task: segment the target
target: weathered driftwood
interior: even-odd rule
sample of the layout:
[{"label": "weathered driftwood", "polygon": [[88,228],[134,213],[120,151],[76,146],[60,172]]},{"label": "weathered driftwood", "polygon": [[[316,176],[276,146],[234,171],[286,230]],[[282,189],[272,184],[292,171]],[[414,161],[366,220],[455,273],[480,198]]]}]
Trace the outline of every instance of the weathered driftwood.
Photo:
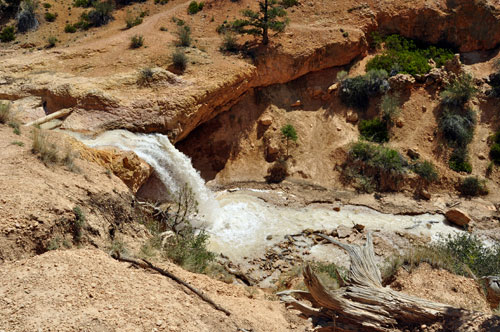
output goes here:
[{"label": "weathered driftwood", "polygon": [[33,126],[40,125],[49,121],[60,118],[66,116],[71,113],[74,109],[63,109],[52,113],[48,115],[33,121],[29,123],[25,124],[25,126]]},{"label": "weathered driftwood", "polygon": [[[351,264],[347,279],[341,283],[341,287],[336,290],[328,290],[320,281],[309,266],[306,266],[303,273],[308,292],[292,290],[278,293],[282,301],[301,312],[303,316],[312,319],[319,331],[392,331],[396,328],[425,324],[441,321],[452,320],[472,314],[472,312],[462,309],[455,308],[449,305],[429,301],[402,293],[383,286],[380,273],[375,263],[371,234],[369,232],[364,246],[344,244],[322,234],[320,236],[345,250],[351,258]],[[312,304],[310,305],[300,302],[291,295],[306,300]]]},{"label": "weathered driftwood", "polygon": [[148,261],[143,259],[141,261],[121,256],[119,253],[113,253],[112,257],[118,261],[127,262],[139,267],[146,269],[151,269],[171,279],[184,286],[190,290],[198,296],[204,301],[211,305],[211,306],[217,310],[224,312],[229,317],[231,313],[217,304],[202,292],[173,274],[165,270],[155,266]]}]

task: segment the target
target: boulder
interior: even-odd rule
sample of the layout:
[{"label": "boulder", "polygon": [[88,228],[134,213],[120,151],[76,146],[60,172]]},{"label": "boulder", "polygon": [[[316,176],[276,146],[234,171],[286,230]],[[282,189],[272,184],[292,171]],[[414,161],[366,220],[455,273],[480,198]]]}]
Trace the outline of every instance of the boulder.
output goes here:
[{"label": "boulder", "polygon": [[353,232],[353,229],[343,225],[339,225],[336,230],[338,239],[339,238],[346,238],[350,236]]},{"label": "boulder", "polygon": [[407,156],[414,160],[420,158],[420,155],[417,148],[409,148],[407,151]]},{"label": "boulder", "polygon": [[358,113],[353,111],[348,111],[346,117],[347,122],[352,123],[354,123],[353,124],[357,122],[359,118]]},{"label": "boulder", "polygon": [[391,88],[391,89],[398,90],[406,90],[410,89],[412,85],[416,82],[415,78],[411,75],[407,74],[398,74],[389,78],[388,81]]},{"label": "boulder", "polygon": [[258,122],[259,122],[260,125],[264,126],[268,126],[272,124],[272,118],[270,116],[266,115],[265,115],[261,117]]},{"label": "boulder", "polygon": [[445,215],[446,219],[450,222],[457,225],[462,227],[468,225],[472,219],[471,218],[467,213],[459,209],[454,208],[449,210],[448,210]]}]

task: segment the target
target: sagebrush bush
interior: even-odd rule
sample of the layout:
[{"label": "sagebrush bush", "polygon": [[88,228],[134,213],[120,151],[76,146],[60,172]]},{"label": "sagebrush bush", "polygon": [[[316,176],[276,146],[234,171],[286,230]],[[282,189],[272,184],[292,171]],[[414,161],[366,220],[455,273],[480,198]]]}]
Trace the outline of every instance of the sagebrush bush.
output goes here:
[{"label": "sagebrush bush", "polygon": [[344,78],[340,84],[340,99],[348,106],[355,107],[361,109],[365,109],[368,105],[371,97],[385,92],[390,88],[387,79],[388,75],[385,70],[371,70],[366,75],[353,77],[354,78]]},{"label": "sagebrush bush", "polygon": [[39,159],[46,165],[56,163],[59,159],[57,153],[57,146],[53,143],[49,142],[47,135],[42,130],[37,128],[33,128],[33,140],[31,149],[32,153],[38,155]]},{"label": "sagebrush bush", "polygon": [[38,5],[37,0],[25,0],[20,3],[19,11],[16,17],[17,23],[17,30],[20,32],[26,32],[30,30],[33,30],[37,28],[39,23],[36,17],[36,9]]},{"label": "sagebrush bush", "polygon": [[68,23],[65,27],[64,32],[69,33],[75,33],[77,30],[76,26],[73,25]]},{"label": "sagebrush bush", "polygon": [[366,64],[366,70],[382,69],[393,75],[400,73],[405,73],[413,75],[420,74],[424,74],[430,71],[429,59],[433,59],[438,67],[442,66],[445,62],[453,58],[454,54],[450,50],[433,46],[421,46],[412,40],[396,35],[391,35],[385,38],[385,39],[373,33],[372,38],[375,44],[379,45],[385,41],[385,49],[383,54],[376,56]]},{"label": "sagebrush bush", "polygon": [[0,124],[6,124],[10,121],[11,117],[10,110],[10,104],[8,103],[4,103],[0,102]]},{"label": "sagebrush bush", "polygon": [[44,16],[46,21],[49,22],[54,22],[57,16],[57,14],[53,14],[53,13],[46,12]]},{"label": "sagebrush bush", "polygon": [[404,157],[397,151],[377,144],[360,141],[354,144],[350,149],[348,155],[348,160],[344,166],[343,173],[344,178],[350,183],[356,185],[357,189],[368,192],[372,189],[376,189],[381,191],[392,190],[396,190],[404,175],[408,169],[408,163]]},{"label": "sagebrush bush", "polygon": [[195,1],[191,1],[188,7],[188,14],[194,15],[195,14],[202,10],[204,6],[204,3],[202,2],[198,3]]},{"label": "sagebrush bush", "polygon": [[489,84],[492,88],[489,94],[494,97],[500,97],[500,71],[498,71],[489,75]]},{"label": "sagebrush bush", "polygon": [[180,233],[168,239],[165,248],[166,255],[176,263],[193,272],[199,273],[203,273],[211,262],[215,259],[215,254],[206,249],[210,237],[203,231],[196,233],[192,228],[188,227]]},{"label": "sagebrush bush", "polygon": [[412,170],[428,183],[436,182],[439,178],[437,170],[435,166],[432,162],[426,161],[421,162],[420,160],[412,165]]},{"label": "sagebrush bush", "polygon": [[358,125],[359,131],[363,139],[374,142],[381,143],[389,141],[389,132],[386,123],[378,118],[375,118],[370,120],[361,120]]},{"label": "sagebrush bush", "polygon": [[444,105],[448,105],[461,107],[468,101],[473,97],[474,97],[478,90],[474,85],[474,80],[472,75],[466,74],[462,74],[459,78],[448,84],[440,95],[441,101]]},{"label": "sagebrush bush", "polygon": [[405,266],[407,269],[411,270],[424,262],[429,263],[432,267],[445,269],[455,274],[479,278],[485,276],[498,275],[500,271],[500,243],[490,247],[485,245],[477,236],[465,232],[463,233],[457,233],[443,237],[437,242],[425,247],[419,247],[413,248],[403,255],[393,257],[382,270],[382,275],[385,282],[393,276],[401,266]]},{"label": "sagebrush bush", "polygon": [[180,25],[179,24],[177,33],[178,39],[176,43],[177,46],[188,47],[191,45],[191,28],[187,25]]},{"label": "sagebrush bush", "polygon": [[491,159],[496,165],[500,165],[500,131],[499,131],[493,135],[492,138],[493,143],[491,147],[489,155]]},{"label": "sagebrush bush", "polygon": [[73,210],[73,211],[75,218],[72,225],[73,237],[76,243],[80,243],[82,239],[83,231],[84,225],[85,227],[85,222],[86,220],[85,215],[79,206],[75,206]]},{"label": "sagebrush bush", "polygon": [[58,41],[58,39],[54,36],[49,36],[47,40],[48,43],[47,46],[49,48],[55,47]]},{"label": "sagebrush bush", "polygon": [[283,0],[279,3],[285,8],[289,8],[293,6],[297,6],[299,4],[298,0]]},{"label": "sagebrush bush", "polygon": [[138,83],[142,85],[145,85],[150,83],[153,82],[154,78],[154,73],[152,68],[150,67],[144,67],[146,68],[142,68],[139,72],[139,78]]},{"label": "sagebrush bush", "polygon": [[14,41],[16,37],[15,35],[15,31],[14,27],[10,26],[3,28],[0,34],[0,41],[4,43],[12,41]]},{"label": "sagebrush bush", "polygon": [[395,117],[396,118],[401,114],[400,102],[401,104],[399,93],[392,94],[394,95],[389,94],[385,94],[382,98],[380,104],[380,108],[382,120],[386,123],[388,127],[393,126]]},{"label": "sagebrush bush", "polygon": [[176,49],[172,55],[172,60],[174,67],[178,70],[182,72],[186,70],[187,64],[187,57],[185,53],[182,49]]},{"label": "sagebrush bush", "polygon": [[144,43],[144,39],[142,35],[133,35],[135,36],[131,37],[130,47],[133,49],[136,49],[142,47]]},{"label": "sagebrush bush", "polygon": [[474,111],[468,109],[460,112],[454,112],[449,110],[445,110],[439,121],[439,128],[443,136],[448,144],[453,147],[466,147],[472,140],[474,132],[474,127],[476,123],[476,115]]},{"label": "sagebrush bush", "polygon": [[132,12],[127,12],[126,19],[125,17],[126,28],[129,29],[135,26],[139,25],[143,22],[143,18],[139,16],[134,17],[131,13]]},{"label": "sagebrush bush", "polygon": [[473,176],[469,176],[462,180],[462,181],[459,187],[459,190],[463,195],[468,196],[472,196],[487,195],[489,192],[486,185],[486,180],[479,179],[478,177]]},{"label": "sagebrush bush", "polygon": [[238,48],[237,39],[235,34],[230,32],[226,32],[224,35],[222,44],[220,48],[221,50],[222,51],[236,53],[234,52],[238,52]]},{"label": "sagebrush bush", "polygon": [[74,0],[73,4],[76,8],[77,7],[87,8],[91,6],[93,1],[89,0]]},{"label": "sagebrush bush", "polygon": [[277,160],[268,170],[268,174],[266,177],[266,181],[269,183],[279,183],[286,179],[286,178],[289,174],[288,173],[288,163],[284,160]]},{"label": "sagebrush bush", "polygon": [[449,164],[450,169],[451,169],[457,172],[465,172],[470,174],[472,171],[472,166],[469,161],[468,152],[466,148],[455,148],[452,153],[450,157]]},{"label": "sagebrush bush", "polygon": [[[114,9],[114,4],[110,1],[97,1],[93,3],[94,10],[93,8],[87,15],[88,22],[91,26],[95,27],[99,27],[108,24],[113,18],[112,13]],[[85,28],[84,24],[81,28]]]}]

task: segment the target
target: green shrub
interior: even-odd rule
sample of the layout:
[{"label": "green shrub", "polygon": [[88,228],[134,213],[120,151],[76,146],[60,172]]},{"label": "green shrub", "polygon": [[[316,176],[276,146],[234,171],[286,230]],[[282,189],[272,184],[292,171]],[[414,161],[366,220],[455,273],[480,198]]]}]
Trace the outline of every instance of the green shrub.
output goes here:
[{"label": "green shrub", "polygon": [[4,103],[0,102],[0,124],[5,124],[9,122],[11,118],[10,108],[10,104],[8,103]]},{"label": "green shrub", "polygon": [[386,94],[381,98],[380,108],[382,120],[387,124],[388,128],[389,127],[393,126],[395,117],[396,118],[401,114],[400,102],[401,104],[399,93],[392,94],[394,95]]},{"label": "green shrub", "polygon": [[193,1],[189,4],[188,9],[188,14],[193,15],[197,13],[203,9],[204,5],[204,3],[202,2],[198,3],[195,1]]},{"label": "green shrub", "polygon": [[180,233],[168,239],[165,248],[166,255],[176,263],[193,272],[199,273],[203,273],[206,269],[209,263],[215,259],[215,254],[207,250],[207,248],[209,237],[204,231],[200,231],[197,235],[191,227],[188,227]]},{"label": "green shrub", "polygon": [[46,12],[44,16],[45,16],[45,20],[48,22],[54,22],[57,16],[57,14],[53,14],[53,13]]},{"label": "green shrub", "polygon": [[52,7],[52,5],[48,3],[44,3],[43,6],[44,8],[48,9]]},{"label": "green shrub", "polygon": [[87,8],[92,6],[92,2],[94,1],[88,0],[74,0],[73,4],[76,8],[77,7]]},{"label": "green shrub", "polygon": [[468,101],[473,97],[474,97],[478,90],[474,85],[473,77],[468,74],[462,74],[459,78],[448,84],[440,95],[441,101],[444,105],[448,105],[461,107]]},{"label": "green shrub", "polygon": [[364,109],[368,106],[370,98],[371,97],[385,92],[390,88],[387,79],[388,75],[386,71],[382,70],[371,70],[366,75],[353,77],[354,78],[346,78],[341,81],[340,88],[340,99],[348,106]]},{"label": "green shrub", "polygon": [[99,2],[94,2],[93,5],[94,9],[88,13],[88,21],[91,26],[98,27],[108,24],[113,19],[112,12],[114,9],[114,4],[110,1],[103,1]]},{"label": "green shrub", "polygon": [[428,183],[430,183],[434,182],[438,180],[438,173],[435,166],[432,162],[426,161],[421,162],[419,161],[412,165],[412,170]]},{"label": "green shrub", "polygon": [[472,166],[469,161],[468,158],[467,148],[456,148],[450,157],[449,164],[450,169],[451,169],[457,172],[465,172],[470,174],[472,171]]},{"label": "green shrub", "polygon": [[15,35],[15,31],[14,27],[10,26],[8,27],[4,27],[1,32],[0,35],[0,41],[4,43],[9,42],[15,40],[16,36]]},{"label": "green shrub", "polygon": [[129,29],[135,26],[139,25],[143,22],[143,18],[139,17],[141,16],[133,17],[132,14],[129,12],[128,11],[125,20],[126,24],[126,28]]},{"label": "green shrub", "polygon": [[180,25],[179,24],[177,33],[178,37],[178,40],[176,44],[178,46],[187,47],[191,45],[191,30],[189,26],[187,25]]},{"label": "green shrub", "polygon": [[376,118],[369,120],[360,120],[358,127],[362,138],[374,142],[381,143],[389,141],[389,134],[386,123],[378,118]]},{"label": "green shrub", "polygon": [[428,246],[412,248],[404,254],[396,256],[389,260],[381,270],[383,279],[386,284],[396,272],[399,268],[403,266],[410,272],[419,265],[424,262],[429,264],[434,268],[440,268],[445,269],[454,274],[480,278],[484,276],[497,275],[500,271],[500,243],[490,247],[486,246],[477,236],[463,232],[443,237],[437,242]]},{"label": "green shrub", "polygon": [[420,74],[424,74],[430,71],[431,67],[428,63],[429,59],[433,59],[438,67],[442,66],[445,62],[453,58],[454,54],[450,50],[432,46],[426,47],[417,45],[413,40],[407,39],[398,35],[391,35],[385,38],[385,40],[378,35],[372,35],[372,39],[376,45],[380,45],[384,40],[385,48],[383,54],[376,56],[366,64],[366,71],[375,69],[379,70],[383,69],[392,75],[399,73],[405,73],[413,75]]},{"label": "green shrub", "polygon": [[281,128],[281,133],[284,138],[285,138],[286,142],[286,155],[287,159],[289,155],[289,142],[290,140],[294,142],[296,142],[298,138],[298,136],[296,130],[293,125],[289,124],[285,125]]},{"label": "green shrub", "polygon": [[474,111],[470,110],[466,110],[460,113],[445,110],[439,122],[439,128],[448,144],[453,147],[465,147],[470,143],[473,137],[474,129],[476,122],[476,115]]},{"label": "green shrub", "polygon": [[144,39],[142,35],[133,35],[135,36],[131,37],[130,47],[134,49],[136,49],[142,47],[144,42]]},{"label": "green shrub", "polygon": [[408,168],[408,162],[400,153],[395,150],[376,144],[361,141],[354,144],[350,149],[348,155],[348,159],[343,172],[344,177],[350,182],[360,184],[368,188],[375,188],[378,190],[393,190],[397,187]]},{"label": "green shrub", "polygon": [[36,12],[37,4],[36,0],[23,0],[20,4],[20,9],[16,17],[17,23],[17,30],[20,32],[26,32],[30,30],[33,30],[37,28],[39,23],[36,17]]},{"label": "green shrub", "polygon": [[85,216],[83,212],[79,206],[75,206],[73,210],[74,215],[75,219],[72,226],[73,236],[74,239],[76,243],[80,243],[82,238],[84,225],[85,225]]},{"label": "green shrub", "polygon": [[468,196],[472,196],[487,195],[489,191],[488,190],[486,186],[486,180],[482,180],[477,177],[469,176],[462,180],[462,181],[459,187],[459,190],[463,195]]},{"label": "green shrub", "polygon": [[142,68],[139,73],[139,78],[138,83],[141,85],[145,85],[149,84],[154,81],[154,73],[152,68],[150,67],[144,67],[146,68]]},{"label": "green shrub", "polygon": [[226,32],[223,38],[223,42],[220,48],[221,50],[222,51],[236,53],[234,52],[238,52],[238,47],[237,40],[236,36],[232,33],[230,32]]},{"label": "green shrub", "polygon": [[500,95],[500,70],[496,72],[489,75],[489,84],[492,88],[492,90],[488,93],[494,97],[499,97]]},{"label": "green shrub", "polygon": [[172,55],[172,60],[174,67],[178,70],[182,72],[186,70],[187,64],[187,57],[185,53],[182,49],[176,49],[176,50]]},{"label": "green shrub", "polygon": [[50,48],[55,47],[58,41],[58,39],[54,36],[49,36],[47,40],[48,44],[47,47]]},{"label": "green shrub", "polygon": [[289,174],[288,173],[288,165],[286,161],[284,160],[279,160],[275,162],[274,162],[272,166],[268,169],[268,174],[266,177],[266,181],[269,183],[279,183],[286,179],[286,178]]},{"label": "green shrub", "polygon": [[489,154],[491,159],[496,165],[500,165],[500,131],[499,131],[492,136],[493,143],[491,147],[490,152]]},{"label": "green shrub", "polygon": [[13,133],[17,135],[21,135],[20,124],[16,119],[14,119],[10,118],[12,119],[8,122],[9,128],[10,126],[13,130]]},{"label": "green shrub", "polygon": [[279,3],[285,8],[289,8],[293,6],[297,6],[299,4],[298,0],[283,0]]},{"label": "green shrub", "polygon": [[64,32],[69,33],[75,33],[77,29],[74,25],[68,23],[65,27]]}]

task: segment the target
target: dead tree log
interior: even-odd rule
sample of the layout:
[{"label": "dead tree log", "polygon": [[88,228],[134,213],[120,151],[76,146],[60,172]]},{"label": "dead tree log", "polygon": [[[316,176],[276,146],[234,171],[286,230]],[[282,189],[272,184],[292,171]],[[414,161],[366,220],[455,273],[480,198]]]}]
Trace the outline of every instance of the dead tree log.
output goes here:
[{"label": "dead tree log", "polygon": [[[382,285],[380,272],[375,263],[371,234],[369,232],[364,246],[344,244],[322,234],[319,235],[345,250],[350,256],[351,264],[347,279],[343,281],[341,287],[336,290],[329,290],[324,286],[309,266],[306,266],[303,273],[308,292],[300,291],[289,291],[278,293],[286,304],[300,311],[302,315],[312,319],[319,331],[334,331],[338,332],[347,331],[394,331],[394,329],[449,320],[454,320],[468,316],[479,316],[477,313],[453,307],[449,305],[433,302],[395,291]],[[291,295],[310,301],[311,305],[300,302]]]}]

